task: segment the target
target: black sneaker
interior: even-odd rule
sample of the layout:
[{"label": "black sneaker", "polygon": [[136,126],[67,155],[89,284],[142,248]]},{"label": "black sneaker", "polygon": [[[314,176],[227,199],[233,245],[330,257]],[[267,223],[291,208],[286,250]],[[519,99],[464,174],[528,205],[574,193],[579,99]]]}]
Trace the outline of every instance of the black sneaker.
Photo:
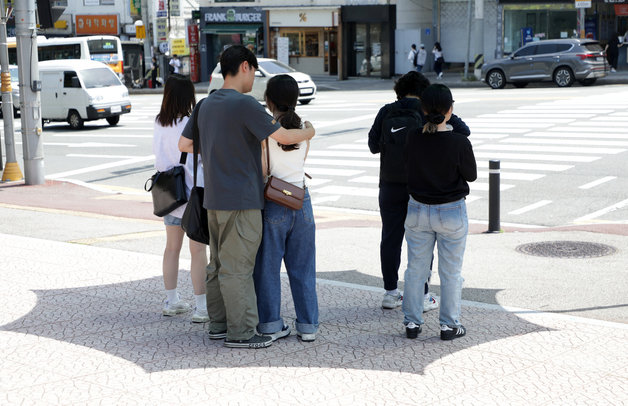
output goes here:
[{"label": "black sneaker", "polygon": [[421,325],[417,325],[413,322],[409,322],[405,327],[406,327],[406,334],[407,338],[412,339],[416,339],[418,335],[422,330],[422,326]]},{"label": "black sneaker", "polygon": [[441,337],[441,340],[451,340],[462,337],[466,334],[466,330],[463,325],[451,327],[447,325],[441,325],[441,329],[440,333]]},{"label": "black sneaker", "polygon": [[227,330],[221,331],[216,331],[208,330],[208,337],[213,340],[225,339],[227,335]]},{"label": "black sneaker", "polygon": [[267,335],[254,334],[250,339],[246,340],[232,340],[226,339],[224,343],[225,347],[234,348],[265,348],[271,346],[273,341],[271,336]]}]

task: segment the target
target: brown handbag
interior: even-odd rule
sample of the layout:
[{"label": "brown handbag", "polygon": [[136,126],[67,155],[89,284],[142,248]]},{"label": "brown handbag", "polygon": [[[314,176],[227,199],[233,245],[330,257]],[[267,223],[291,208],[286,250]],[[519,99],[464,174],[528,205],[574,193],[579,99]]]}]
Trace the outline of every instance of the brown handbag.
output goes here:
[{"label": "brown handbag", "polygon": [[270,170],[269,149],[268,140],[266,140],[267,172],[268,179],[264,191],[264,198],[275,203],[293,210],[300,210],[302,207],[305,194],[304,188],[301,188],[283,180],[273,176],[270,176]]}]

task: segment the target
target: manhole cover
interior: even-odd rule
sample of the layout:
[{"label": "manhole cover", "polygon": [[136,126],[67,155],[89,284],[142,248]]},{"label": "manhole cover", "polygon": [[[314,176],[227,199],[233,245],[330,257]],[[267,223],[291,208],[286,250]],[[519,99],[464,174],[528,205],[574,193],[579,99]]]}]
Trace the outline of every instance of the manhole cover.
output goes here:
[{"label": "manhole cover", "polygon": [[617,251],[614,247],[603,244],[577,241],[550,241],[543,242],[524,244],[517,247],[517,251],[525,254],[544,257],[573,258],[584,258],[599,257],[613,254]]}]

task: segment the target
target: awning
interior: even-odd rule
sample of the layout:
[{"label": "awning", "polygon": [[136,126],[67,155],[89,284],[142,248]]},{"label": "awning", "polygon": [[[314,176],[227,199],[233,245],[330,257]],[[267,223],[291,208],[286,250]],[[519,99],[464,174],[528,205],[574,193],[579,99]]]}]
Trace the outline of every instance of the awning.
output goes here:
[{"label": "awning", "polygon": [[215,24],[201,29],[201,33],[206,34],[232,34],[252,32],[257,32],[258,29],[262,27],[262,25],[244,24],[235,24],[231,25],[223,24]]}]

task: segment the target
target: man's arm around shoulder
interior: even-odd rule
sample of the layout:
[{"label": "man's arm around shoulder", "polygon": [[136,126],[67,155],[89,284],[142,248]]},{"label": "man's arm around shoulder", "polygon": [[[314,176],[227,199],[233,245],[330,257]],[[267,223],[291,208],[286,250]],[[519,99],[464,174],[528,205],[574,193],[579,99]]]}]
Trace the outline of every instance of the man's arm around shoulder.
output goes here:
[{"label": "man's arm around shoulder", "polygon": [[276,141],[284,145],[296,144],[309,139],[313,138],[315,134],[315,129],[309,121],[304,121],[304,129],[286,129],[281,127],[269,136]]}]

